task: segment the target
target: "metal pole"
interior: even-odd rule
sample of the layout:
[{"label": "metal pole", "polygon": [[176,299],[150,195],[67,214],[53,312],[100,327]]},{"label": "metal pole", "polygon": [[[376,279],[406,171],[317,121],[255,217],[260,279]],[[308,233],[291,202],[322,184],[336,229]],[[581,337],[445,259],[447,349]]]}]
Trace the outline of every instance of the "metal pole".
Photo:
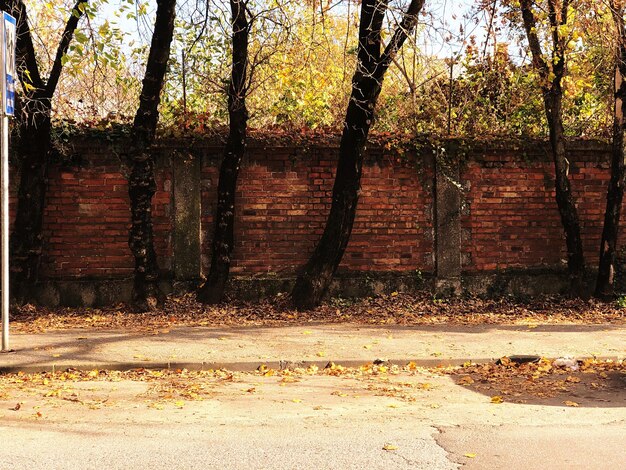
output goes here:
[{"label": "metal pole", "polygon": [[1,60],[0,68],[2,73],[0,78],[2,89],[1,125],[0,134],[1,139],[0,152],[0,185],[1,195],[0,199],[1,239],[1,302],[2,324],[2,352],[7,352],[10,350],[9,343],[9,217],[9,163],[8,158],[9,150],[9,119],[6,111],[5,98],[7,92],[6,87],[6,49],[5,20],[3,13],[0,31],[2,35]]},{"label": "metal pole", "polygon": [[2,275],[1,290],[2,326],[2,351],[6,352],[10,350],[9,345],[9,181],[8,142],[9,117],[4,113],[2,113],[1,124],[1,134],[2,138],[1,151],[1,218],[2,222],[1,235],[1,271]]}]

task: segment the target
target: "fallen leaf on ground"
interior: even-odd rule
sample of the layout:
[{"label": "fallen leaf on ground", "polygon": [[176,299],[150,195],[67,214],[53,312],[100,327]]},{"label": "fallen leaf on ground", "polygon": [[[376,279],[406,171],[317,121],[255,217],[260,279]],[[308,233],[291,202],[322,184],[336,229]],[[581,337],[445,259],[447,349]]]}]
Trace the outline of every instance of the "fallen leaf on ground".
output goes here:
[{"label": "fallen leaf on ground", "polygon": [[458,383],[461,385],[470,385],[475,383],[475,381],[469,376],[465,376],[461,378]]},{"label": "fallen leaf on ground", "polygon": [[393,451],[398,450],[398,446],[390,444],[386,444],[383,446],[383,450],[389,451]]},{"label": "fallen leaf on ground", "polygon": [[333,299],[313,310],[294,316],[286,295],[260,301],[250,302],[241,301],[229,303],[226,307],[208,308],[197,302],[194,293],[168,296],[163,307],[138,315],[129,315],[124,304],[98,310],[99,315],[87,314],[85,309],[69,309],[65,308],[49,309],[31,306],[18,307],[13,318],[12,327],[18,332],[35,332],[86,327],[93,329],[118,329],[144,331],[167,330],[173,325],[189,326],[266,325],[304,324],[310,320],[334,323],[349,321],[362,324],[433,325],[441,324],[450,325],[520,324],[526,326],[564,323],[625,325],[626,321],[624,309],[616,307],[614,302],[604,303],[552,296],[541,296],[529,302],[516,302],[512,300],[494,299],[462,298],[440,302],[433,302],[432,296],[426,293],[410,294],[398,292],[397,296],[383,295],[362,299],[338,309]]}]

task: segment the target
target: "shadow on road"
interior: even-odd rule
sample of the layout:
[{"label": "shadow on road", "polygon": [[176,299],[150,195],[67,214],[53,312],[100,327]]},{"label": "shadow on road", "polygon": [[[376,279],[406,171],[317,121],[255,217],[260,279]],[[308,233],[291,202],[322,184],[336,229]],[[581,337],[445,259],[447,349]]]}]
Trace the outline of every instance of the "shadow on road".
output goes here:
[{"label": "shadow on road", "polygon": [[453,374],[453,380],[458,385],[491,398],[493,403],[505,403],[568,407],[607,408],[626,407],[626,366],[615,364],[609,367],[600,367],[596,370],[578,371],[559,370],[537,377],[530,374],[520,374],[504,368],[499,371],[492,368],[485,373],[475,370],[465,373],[461,372]]}]

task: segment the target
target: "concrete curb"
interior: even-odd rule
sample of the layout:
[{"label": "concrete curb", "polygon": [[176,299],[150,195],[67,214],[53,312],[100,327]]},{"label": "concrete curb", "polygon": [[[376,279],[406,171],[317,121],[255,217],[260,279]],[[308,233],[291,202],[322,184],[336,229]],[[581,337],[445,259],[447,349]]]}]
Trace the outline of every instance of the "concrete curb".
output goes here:
[{"label": "concrete curb", "polygon": [[[26,374],[46,372],[57,372],[69,369],[86,371],[95,370],[127,371],[136,369],[159,370],[179,370],[186,369],[192,371],[215,370],[223,369],[236,372],[254,372],[262,365],[269,369],[280,370],[297,367],[305,368],[314,365],[321,369],[325,368],[330,362],[349,368],[359,367],[374,361],[350,360],[335,360],[329,359],[316,361],[294,361],[284,360],[278,361],[218,362],[120,362],[82,363],[78,364],[66,363],[18,366],[0,366],[0,374],[13,374],[21,372]],[[437,367],[456,367],[468,362],[480,364],[494,362],[499,358],[464,358],[442,359],[416,359],[393,359],[385,360],[384,364],[403,366],[412,362],[418,367],[432,368]],[[613,356],[581,357],[576,360],[596,359],[602,361],[615,361],[624,360],[624,358]],[[546,358],[552,360],[557,358]]]}]

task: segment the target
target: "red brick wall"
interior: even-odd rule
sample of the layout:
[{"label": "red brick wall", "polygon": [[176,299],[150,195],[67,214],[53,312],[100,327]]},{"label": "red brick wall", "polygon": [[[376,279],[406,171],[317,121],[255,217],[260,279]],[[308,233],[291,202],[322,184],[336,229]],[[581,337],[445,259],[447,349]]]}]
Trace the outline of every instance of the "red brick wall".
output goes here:
[{"label": "red brick wall", "polygon": [[[564,241],[558,213],[554,200],[552,163],[547,153],[537,146],[531,152],[507,147],[489,149],[462,157],[461,178],[466,205],[462,217],[462,246],[463,270],[473,272],[510,268],[555,267],[565,258]],[[239,275],[293,275],[307,259],[323,229],[329,208],[337,151],[334,145],[312,146],[305,150],[291,146],[265,146],[258,143],[251,145],[241,171],[237,196],[236,239],[232,273]],[[133,261],[128,248],[127,233],[130,218],[125,168],[111,148],[87,141],[76,145],[79,163],[52,165],[44,226],[45,252],[42,261],[42,274],[48,278],[120,278],[132,275]],[[434,271],[433,218],[433,163],[410,153],[399,158],[379,149],[372,149],[364,165],[361,195],[352,237],[340,269],[344,271]],[[579,204],[588,263],[593,266],[597,262],[608,175],[608,147],[598,144],[581,144],[573,147],[571,176]],[[158,190],[154,200],[155,241],[160,265],[166,273],[172,267],[172,171],[170,154],[173,147],[187,148],[187,141],[161,148],[156,171]],[[217,163],[222,158],[219,146],[198,145],[192,151],[203,158],[201,178],[203,269],[208,269],[217,179]]]},{"label": "red brick wall", "polygon": [[[42,260],[42,275],[48,278],[72,278],[76,277],[99,278],[131,276],[133,269],[133,260],[128,247],[128,230],[130,223],[130,215],[126,174],[118,162],[105,160],[85,167],[69,168],[51,167],[46,208],[44,215],[44,237],[45,255]],[[160,168],[156,175],[157,191],[153,199],[153,214],[155,247],[162,268],[167,269],[171,266],[171,220],[170,215],[171,193],[171,172],[169,168]]]},{"label": "red brick wall", "polygon": [[[233,258],[232,272],[241,275],[267,273],[292,275],[304,264],[322,233],[329,209],[336,162],[337,148],[312,149],[306,156],[296,156],[293,148],[250,148],[248,160],[242,167],[240,174],[235,229],[237,235]],[[340,268],[345,271],[412,271],[416,269],[432,271],[432,190],[421,183],[414,157],[412,164],[380,154],[369,159],[364,168],[361,194],[352,236]],[[202,172],[203,253],[207,253],[203,260],[204,270],[208,269],[217,179],[216,166],[204,164]],[[219,160],[219,154],[213,154],[211,160]]]},{"label": "red brick wall", "polygon": [[[482,155],[473,155],[466,161],[460,178],[465,186],[465,208],[462,219],[463,234],[462,249],[463,268],[467,271],[489,271],[497,269],[566,266],[565,240],[554,195],[554,165],[545,151],[531,156],[521,151],[502,150]],[[580,216],[586,260],[590,266],[597,266],[606,198],[606,191],[609,177],[608,148],[597,145],[591,147],[581,144],[572,146],[570,174]]]}]

